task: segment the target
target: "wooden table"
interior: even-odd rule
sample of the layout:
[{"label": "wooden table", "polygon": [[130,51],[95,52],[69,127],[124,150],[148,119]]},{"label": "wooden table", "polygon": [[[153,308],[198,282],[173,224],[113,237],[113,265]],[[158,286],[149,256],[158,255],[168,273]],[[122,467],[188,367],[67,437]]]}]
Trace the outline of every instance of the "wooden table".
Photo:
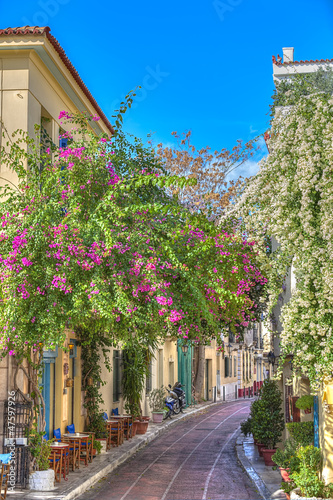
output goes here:
[{"label": "wooden table", "polygon": [[[84,433],[67,433],[62,435],[63,437],[74,441],[77,443],[79,448],[78,453],[79,458],[78,463],[81,460],[85,462],[85,465],[88,465],[88,461],[90,462],[92,461],[93,437],[88,434]],[[84,458],[81,458],[82,451],[86,452]],[[88,443],[90,439],[90,444]],[[73,459],[76,460],[76,458]]]},{"label": "wooden table", "polygon": [[55,442],[50,445],[51,449],[51,454],[49,459],[53,461],[53,468],[55,472],[55,480],[60,483],[61,477],[62,472],[65,480],[67,480],[67,476],[69,472],[69,444],[61,442]]}]

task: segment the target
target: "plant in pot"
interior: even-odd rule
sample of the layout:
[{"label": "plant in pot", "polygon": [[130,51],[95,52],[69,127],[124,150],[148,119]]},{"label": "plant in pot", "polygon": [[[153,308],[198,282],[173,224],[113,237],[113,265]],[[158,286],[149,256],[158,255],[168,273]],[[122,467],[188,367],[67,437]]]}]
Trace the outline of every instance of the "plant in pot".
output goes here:
[{"label": "plant in pot", "polygon": [[241,422],[240,426],[242,434],[246,437],[252,434],[252,418],[251,415],[248,419],[243,422]]},{"label": "plant in pot", "polygon": [[286,482],[291,482],[289,475],[293,472],[298,470],[300,465],[298,456],[297,455],[297,443],[292,439],[287,439],[284,443],[284,449],[277,449],[275,454],[272,456],[272,460],[279,468],[281,473],[282,479]]},{"label": "plant in pot", "polygon": [[311,445],[303,447],[304,446],[298,447],[297,454],[300,464],[298,470],[290,474],[290,478],[297,488],[300,488],[301,496],[321,498],[331,498],[333,491],[333,483],[325,485],[325,482],[320,478],[322,466],[322,458],[320,449]]},{"label": "plant in pot", "polygon": [[141,402],[141,397],[144,390],[146,377],[150,376],[149,369],[150,360],[152,355],[152,351],[156,346],[156,340],[148,338],[143,340],[137,337],[131,337],[124,343],[123,354],[123,370],[122,385],[123,395],[125,402],[125,409],[128,414],[132,416],[134,421],[133,430],[138,434],[143,434],[147,431],[148,425],[148,420],[142,417]]},{"label": "plant in pot", "polygon": [[29,487],[34,490],[41,491],[48,491],[54,489],[55,474],[53,469],[50,469],[50,464],[49,460],[51,453],[51,444],[54,440],[44,440],[44,431],[37,431],[36,429],[32,429],[29,436],[29,442],[30,452],[32,459],[32,465],[34,472],[31,473],[29,479]]},{"label": "plant in pot", "polygon": [[272,380],[265,380],[260,393],[260,398],[251,405],[255,407],[254,415],[251,414],[253,421],[253,429],[254,435],[259,442],[266,446],[262,449],[265,465],[274,466],[271,457],[276,452],[276,445],[281,439],[282,433],[284,429],[284,415],[282,409],[282,404],[281,393],[277,386],[276,382]]},{"label": "plant in pot", "polygon": [[153,390],[149,393],[149,405],[152,412],[152,418],[153,422],[158,423],[162,423],[163,419],[163,409],[165,405],[164,401],[165,399],[165,390],[162,384],[161,388],[157,388]]},{"label": "plant in pot", "polygon": [[302,410],[307,414],[311,413],[311,408],[313,407],[314,403],[314,397],[311,395],[304,395],[297,399],[295,405],[298,408]]},{"label": "plant in pot", "polygon": [[264,444],[260,442],[259,438],[259,434],[260,418],[258,418],[258,413],[260,410],[260,404],[258,399],[251,404],[250,418],[251,420],[251,431],[253,435],[255,445],[257,446],[259,455],[262,456],[262,450],[265,446]]}]

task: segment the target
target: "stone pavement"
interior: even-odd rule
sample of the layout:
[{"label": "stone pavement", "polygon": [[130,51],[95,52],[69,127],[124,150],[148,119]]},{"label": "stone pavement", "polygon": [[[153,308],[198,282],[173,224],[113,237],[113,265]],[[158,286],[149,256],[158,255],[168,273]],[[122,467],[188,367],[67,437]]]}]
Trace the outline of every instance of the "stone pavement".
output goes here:
[{"label": "stone pavement", "polygon": [[286,500],[286,495],[280,488],[282,480],[279,470],[275,470],[271,467],[265,466],[263,458],[259,456],[257,448],[254,444],[252,437],[245,437],[240,435],[237,440],[236,445],[237,455],[244,469],[255,484],[258,491],[265,500],[271,499],[278,500]]},{"label": "stone pavement", "polygon": [[120,446],[112,449],[106,453],[99,455],[94,458],[92,463],[87,466],[81,465],[79,470],[70,473],[67,481],[61,480],[60,484],[56,483],[54,491],[40,492],[18,489],[13,492],[8,492],[7,497],[8,500],[70,500],[76,498],[83,493],[94,484],[103,479],[108,474],[160,434],[174,425],[180,420],[198,412],[203,411],[208,407],[216,404],[221,404],[220,400],[218,403],[211,402],[198,405],[186,409],[184,414],[180,414],[169,419],[160,424],[149,423],[147,433],[143,435],[137,435],[133,438],[125,442]]}]

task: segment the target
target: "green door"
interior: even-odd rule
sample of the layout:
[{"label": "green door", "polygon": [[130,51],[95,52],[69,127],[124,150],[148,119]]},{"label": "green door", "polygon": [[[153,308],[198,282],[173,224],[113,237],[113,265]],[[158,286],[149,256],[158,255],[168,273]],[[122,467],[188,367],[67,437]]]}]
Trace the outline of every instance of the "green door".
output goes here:
[{"label": "green door", "polygon": [[192,404],[192,347],[193,346],[189,345],[187,354],[185,356],[183,353],[180,345],[178,345],[178,381],[185,386],[184,388],[186,395],[187,406],[188,405]]}]

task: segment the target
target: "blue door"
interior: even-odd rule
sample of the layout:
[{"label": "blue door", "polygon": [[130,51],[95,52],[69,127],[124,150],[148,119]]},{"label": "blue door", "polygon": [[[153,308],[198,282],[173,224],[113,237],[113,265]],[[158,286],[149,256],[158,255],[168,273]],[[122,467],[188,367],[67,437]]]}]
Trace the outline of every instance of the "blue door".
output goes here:
[{"label": "blue door", "polygon": [[314,396],[314,446],[319,448],[319,411],[318,400],[318,396]]},{"label": "blue door", "polygon": [[45,420],[46,424],[45,429],[45,433],[48,435],[49,439],[53,437],[53,428],[55,405],[55,361],[57,357],[58,353],[58,349],[53,350],[43,351],[43,371],[41,384],[42,386],[42,395],[44,400],[45,406]]}]

